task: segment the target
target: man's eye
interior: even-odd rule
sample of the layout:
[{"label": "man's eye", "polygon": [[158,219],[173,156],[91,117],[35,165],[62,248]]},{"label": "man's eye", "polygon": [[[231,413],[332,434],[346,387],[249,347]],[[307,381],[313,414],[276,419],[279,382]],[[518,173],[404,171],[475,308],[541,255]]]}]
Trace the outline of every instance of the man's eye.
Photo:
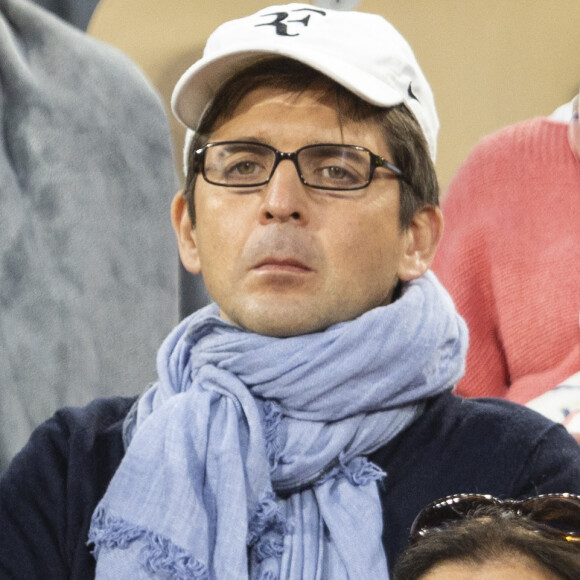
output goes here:
[{"label": "man's eye", "polygon": [[240,175],[250,175],[256,172],[257,166],[255,162],[251,161],[243,161],[238,163],[237,163],[230,169],[230,173],[236,173]]},{"label": "man's eye", "polygon": [[348,168],[344,165],[335,165],[329,164],[321,166],[317,172],[316,172],[321,183],[330,187],[334,186],[341,187],[350,187],[364,181],[363,176],[359,170],[353,166]]},{"label": "man's eye", "polygon": [[330,166],[322,169],[321,174],[323,177],[335,180],[341,180],[348,177],[349,174],[344,167],[334,166]]},{"label": "man's eye", "polygon": [[265,163],[258,159],[245,157],[245,158],[236,157],[231,159],[225,163],[222,169],[222,173],[225,178],[233,181],[260,178],[261,180],[266,171]]}]

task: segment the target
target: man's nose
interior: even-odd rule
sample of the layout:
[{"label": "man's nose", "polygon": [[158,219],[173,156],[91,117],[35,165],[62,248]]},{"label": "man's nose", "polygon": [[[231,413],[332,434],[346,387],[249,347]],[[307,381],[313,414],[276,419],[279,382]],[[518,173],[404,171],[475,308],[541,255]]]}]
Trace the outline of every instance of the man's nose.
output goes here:
[{"label": "man's nose", "polygon": [[301,181],[298,174],[298,169],[291,159],[283,159],[278,164],[268,184],[264,185],[264,196],[260,211],[260,218],[263,223],[268,223],[274,221],[284,222],[292,220],[304,224],[308,219],[308,208],[309,196],[305,186]]}]

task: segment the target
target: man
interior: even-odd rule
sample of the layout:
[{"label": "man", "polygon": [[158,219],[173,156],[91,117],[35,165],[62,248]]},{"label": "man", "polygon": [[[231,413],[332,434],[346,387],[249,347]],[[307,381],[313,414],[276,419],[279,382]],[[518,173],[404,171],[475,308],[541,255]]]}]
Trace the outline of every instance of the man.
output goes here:
[{"label": "man", "polygon": [[137,400],[101,400],[84,409],[65,410],[37,431],[1,481],[0,496],[0,534],[0,564],[18,578],[51,569],[52,577],[92,578],[96,571],[86,541],[95,553],[97,578],[385,578],[406,543],[409,526],[419,509],[434,498],[467,490],[509,496],[580,489],[580,450],[563,428],[523,408],[501,401],[462,401],[449,392],[463,371],[467,339],[465,326],[443,288],[428,270],[442,229],[433,164],[438,123],[429,87],[406,41],[379,16],[319,10],[307,5],[274,6],[218,28],[208,41],[204,57],[184,74],[173,93],[173,111],[193,132],[186,148],[186,190],[176,196],[171,209],[182,261],[191,273],[201,272],[215,303],[185,319],[167,338],[158,355],[159,380]]}]

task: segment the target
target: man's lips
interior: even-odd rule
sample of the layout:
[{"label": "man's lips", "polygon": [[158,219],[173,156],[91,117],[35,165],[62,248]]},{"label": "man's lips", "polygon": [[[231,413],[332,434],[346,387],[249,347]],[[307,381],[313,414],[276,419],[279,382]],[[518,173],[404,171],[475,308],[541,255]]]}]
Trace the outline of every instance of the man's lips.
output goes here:
[{"label": "man's lips", "polygon": [[269,257],[259,261],[252,269],[262,271],[268,270],[272,271],[299,272],[303,273],[311,271],[310,267],[298,260],[293,258],[283,258]]},{"label": "man's lips", "polygon": [[285,225],[270,225],[269,227],[258,230],[255,237],[245,245],[241,258],[242,267],[246,271],[260,272],[305,274],[318,271],[321,260],[321,252],[316,238],[298,228]]}]

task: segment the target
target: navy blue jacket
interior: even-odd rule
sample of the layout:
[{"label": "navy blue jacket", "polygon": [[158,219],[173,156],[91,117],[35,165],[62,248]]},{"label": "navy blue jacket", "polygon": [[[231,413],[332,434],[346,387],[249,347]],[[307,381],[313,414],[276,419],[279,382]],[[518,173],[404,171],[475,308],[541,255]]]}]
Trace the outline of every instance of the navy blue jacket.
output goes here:
[{"label": "navy blue jacket", "polygon": [[[461,399],[447,392],[430,400],[424,413],[417,421],[371,457],[388,474],[380,487],[384,519],[384,543],[391,567],[407,544],[408,529],[417,512],[430,501],[452,493],[469,492],[489,493],[501,497],[521,497],[549,492],[580,492],[580,447],[562,427],[523,407],[496,399]],[[86,542],[91,515],[123,457],[122,422],[135,399],[114,398],[97,400],[85,408],[64,408],[34,432],[28,444],[15,458],[0,480],[0,579],[88,580],[94,577],[95,564]]]}]

